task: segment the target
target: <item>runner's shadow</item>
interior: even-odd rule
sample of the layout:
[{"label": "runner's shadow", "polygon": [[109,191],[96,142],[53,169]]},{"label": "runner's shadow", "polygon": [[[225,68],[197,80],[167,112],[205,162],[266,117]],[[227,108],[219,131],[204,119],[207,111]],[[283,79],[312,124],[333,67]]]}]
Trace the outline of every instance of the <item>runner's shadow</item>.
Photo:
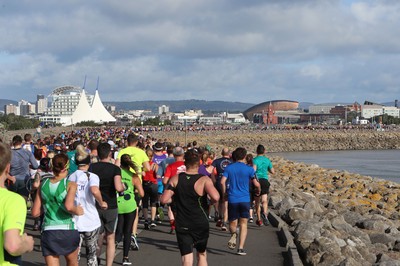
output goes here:
[{"label": "runner's shadow", "polygon": [[142,244],[146,244],[155,246],[159,249],[164,250],[176,252],[179,252],[178,246],[176,241],[163,240],[146,237],[140,237],[140,243]]}]

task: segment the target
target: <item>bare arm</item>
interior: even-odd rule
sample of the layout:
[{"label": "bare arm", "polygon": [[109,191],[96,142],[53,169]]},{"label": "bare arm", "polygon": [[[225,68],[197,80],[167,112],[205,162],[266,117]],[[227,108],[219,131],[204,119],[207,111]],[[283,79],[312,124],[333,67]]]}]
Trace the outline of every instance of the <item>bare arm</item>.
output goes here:
[{"label": "bare arm", "polygon": [[119,158],[115,160],[115,165],[119,167],[120,167],[120,158]]},{"label": "bare arm", "polygon": [[268,170],[270,172],[268,173],[275,174],[275,171],[273,167]]},{"label": "bare arm", "polygon": [[101,193],[98,186],[91,186],[90,189],[91,192],[101,208],[103,209],[107,209],[108,207],[107,203],[103,201]]},{"label": "bare arm", "polygon": [[132,184],[133,182],[134,187],[138,192],[140,197],[143,197],[144,196],[144,192],[143,187],[141,183],[140,178],[138,176],[134,175],[132,179]]},{"label": "bare arm", "polygon": [[142,163],[143,169],[143,171],[150,171],[151,170],[150,163],[147,161]]},{"label": "bare arm", "polygon": [[74,182],[69,182],[68,185],[67,190],[67,194],[65,202],[65,204],[64,204],[67,211],[74,215],[78,215],[79,216],[84,214],[83,208],[80,206],[76,206],[74,200],[75,202],[75,196],[77,189],[77,184]]},{"label": "bare arm", "polygon": [[164,204],[168,204],[168,203],[172,202],[172,198],[175,193],[174,191],[177,183],[178,178],[177,174],[176,176],[172,177],[169,183],[165,189],[160,199],[161,203]]},{"label": "bare arm", "polygon": [[222,176],[221,181],[222,195],[225,195],[226,193],[226,182],[227,178],[224,176]]},{"label": "bare arm", "polygon": [[261,190],[260,184],[257,178],[254,178],[252,181],[255,188],[255,190],[257,193],[258,195]]},{"label": "bare arm", "polygon": [[36,195],[33,206],[31,212],[32,216],[35,218],[40,216],[41,214],[41,207],[42,203],[41,194],[41,190],[40,185],[36,191]]},{"label": "bare arm", "polygon": [[114,177],[114,185],[118,193],[119,192],[123,192],[125,189],[125,188],[122,182],[122,178],[121,175],[117,175],[115,176]]},{"label": "bare arm", "polygon": [[20,230],[18,229],[12,229],[5,231],[3,236],[4,238],[4,247],[7,252],[14,256],[19,256],[25,253],[30,252],[33,250],[34,245],[34,241],[32,236],[28,236],[25,232],[23,235],[20,235]]},{"label": "bare arm", "polygon": [[212,203],[218,202],[220,196],[214,185],[212,181],[207,176],[207,178],[204,185],[205,192],[210,196],[210,199]]}]

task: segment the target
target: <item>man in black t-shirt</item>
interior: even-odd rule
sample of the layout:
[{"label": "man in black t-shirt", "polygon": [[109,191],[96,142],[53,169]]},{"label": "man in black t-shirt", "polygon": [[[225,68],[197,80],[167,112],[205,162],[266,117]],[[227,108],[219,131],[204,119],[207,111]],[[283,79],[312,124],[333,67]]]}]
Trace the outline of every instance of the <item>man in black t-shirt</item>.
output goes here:
[{"label": "man in black t-shirt", "polygon": [[101,229],[98,244],[99,249],[98,250],[97,257],[101,252],[104,234],[106,236],[107,242],[106,257],[107,265],[111,266],[113,264],[113,260],[115,256],[115,233],[118,215],[118,210],[116,192],[123,192],[125,188],[122,183],[121,174],[121,169],[117,166],[111,163],[111,146],[107,143],[100,143],[97,148],[98,154],[100,161],[91,165],[89,171],[99,176],[100,182],[99,188],[103,199],[108,205],[108,210],[102,210],[96,201],[96,205],[101,221]]}]

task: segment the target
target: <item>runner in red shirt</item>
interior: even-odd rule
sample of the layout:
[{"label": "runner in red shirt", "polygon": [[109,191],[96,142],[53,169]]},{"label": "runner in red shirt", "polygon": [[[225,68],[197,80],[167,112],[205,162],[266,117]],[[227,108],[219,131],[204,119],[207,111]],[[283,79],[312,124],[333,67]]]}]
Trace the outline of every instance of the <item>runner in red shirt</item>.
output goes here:
[{"label": "runner in red shirt", "polygon": [[[173,154],[176,161],[175,162],[168,165],[165,172],[163,182],[164,186],[168,185],[169,179],[178,174],[186,171],[186,168],[184,164],[184,151],[182,147],[175,147],[173,150]],[[175,231],[175,220],[172,208],[173,208],[173,203],[168,206],[168,216],[170,220],[171,229],[170,232],[172,235]]]}]

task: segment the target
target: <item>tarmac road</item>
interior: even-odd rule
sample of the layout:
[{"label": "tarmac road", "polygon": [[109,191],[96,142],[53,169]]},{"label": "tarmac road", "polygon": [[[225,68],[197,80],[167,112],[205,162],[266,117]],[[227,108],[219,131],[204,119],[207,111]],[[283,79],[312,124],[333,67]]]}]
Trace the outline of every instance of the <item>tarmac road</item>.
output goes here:
[{"label": "tarmac road", "polygon": [[[272,226],[263,226],[259,227],[253,223],[249,223],[248,235],[246,240],[245,249],[248,255],[244,256],[236,255],[236,250],[231,250],[226,246],[230,236],[229,232],[224,232],[215,227],[215,222],[210,222],[210,237],[208,243],[207,253],[209,265],[228,265],[232,266],[241,265],[250,265],[254,266],[261,265],[288,265],[286,249],[280,245],[278,237],[278,229]],[[181,259],[176,240],[176,236],[169,234],[169,222],[165,221],[152,230],[143,230],[144,226],[141,220],[139,226],[139,232],[138,240],[140,249],[137,251],[130,251],[129,255],[132,265],[138,265],[142,266],[151,265],[181,265]],[[35,237],[35,247],[34,251],[23,256],[23,265],[31,266],[36,265],[45,265],[44,260],[41,253],[38,249],[40,241],[40,233],[37,231],[32,231],[33,219],[28,215],[26,228],[26,232]],[[114,265],[122,265],[122,249],[117,249],[117,253],[114,261]],[[86,265],[86,259],[84,254],[83,254],[79,265]],[[103,245],[103,252],[100,258],[105,258],[104,252],[105,248]],[[66,265],[64,259],[61,259],[61,265]],[[101,265],[105,265],[105,261],[101,260]]]}]

